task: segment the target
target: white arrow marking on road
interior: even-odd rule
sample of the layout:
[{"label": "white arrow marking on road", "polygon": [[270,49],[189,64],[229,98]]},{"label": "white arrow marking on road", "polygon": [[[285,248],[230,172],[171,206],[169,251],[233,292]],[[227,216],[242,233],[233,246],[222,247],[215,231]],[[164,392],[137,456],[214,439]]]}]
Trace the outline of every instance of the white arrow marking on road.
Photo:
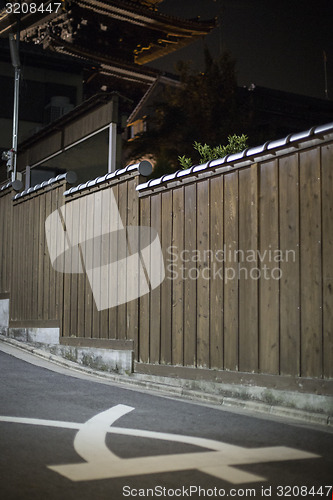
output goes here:
[{"label": "white arrow marking on road", "polygon": [[[135,409],[125,405],[118,405],[95,416],[83,424],[67,422],[21,418],[17,417],[0,417],[0,421],[74,429],[78,429],[74,442],[75,451],[87,462],[83,463],[49,466],[49,468],[73,481],[79,481],[105,479],[195,469],[235,484],[262,481],[267,479],[254,474],[235,469],[235,465],[313,458],[319,458],[319,455],[286,447],[270,447],[250,449],[209,439],[143,430],[114,427],[109,427],[119,418]],[[106,446],[105,439],[107,433],[179,442],[213,450],[201,452],[173,454],[125,459],[121,459]]]}]

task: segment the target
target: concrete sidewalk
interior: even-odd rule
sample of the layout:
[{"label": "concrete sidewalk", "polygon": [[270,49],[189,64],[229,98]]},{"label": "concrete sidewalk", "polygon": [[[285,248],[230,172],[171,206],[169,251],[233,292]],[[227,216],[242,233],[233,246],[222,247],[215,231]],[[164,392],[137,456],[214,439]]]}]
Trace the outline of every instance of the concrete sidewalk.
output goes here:
[{"label": "concrete sidewalk", "polygon": [[118,374],[82,365],[54,352],[54,346],[27,343],[10,338],[0,334],[0,350],[10,353],[6,347],[17,350],[21,350],[60,366],[68,368],[74,371],[94,376],[114,384],[150,391],[164,395],[193,401],[204,404],[220,406],[227,409],[244,410],[260,414],[289,419],[303,423],[319,425],[327,429],[333,429],[333,397],[313,394],[303,394],[286,391],[273,391],[272,404],[263,401],[264,388],[229,385],[199,380],[193,380],[136,373]]}]

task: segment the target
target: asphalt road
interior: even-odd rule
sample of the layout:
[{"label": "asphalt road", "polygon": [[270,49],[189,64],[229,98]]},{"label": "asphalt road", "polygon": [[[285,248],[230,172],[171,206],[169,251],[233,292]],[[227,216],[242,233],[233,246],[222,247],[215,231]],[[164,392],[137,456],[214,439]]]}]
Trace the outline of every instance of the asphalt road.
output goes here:
[{"label": "asphalt road", "polygon": [[126,498],[300,498],[315,499],[332,498],[333,458],[333,433],[319,427],[314,427],[232,411],[126,388],[50,363],[11,347],[0,346],[0,497],[6,500],[61,500],[120,500]]}]

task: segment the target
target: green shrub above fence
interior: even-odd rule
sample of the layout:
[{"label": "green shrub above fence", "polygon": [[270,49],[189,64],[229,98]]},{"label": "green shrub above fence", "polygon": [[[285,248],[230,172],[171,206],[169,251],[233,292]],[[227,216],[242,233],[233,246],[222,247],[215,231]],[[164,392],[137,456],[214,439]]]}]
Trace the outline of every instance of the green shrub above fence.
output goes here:
[{"label": "green shrub above fence", "polygon": [[[212,147],[205,143],[204,145],[196,141],[194,142],[193,146],[195,150],[199,152],[200,158],[200,162],[205,163],[212,160],[222,158],[227,155],[237,153],[243,151],[247,146],[247,142],[248,138],[244,133],[240,136],[235,134],[228,137],[228,144],[223,146],[223,145]],[[185,156],[179,156],[178,158],[182,168],[186,169],[192,167],[192,159]]]}]

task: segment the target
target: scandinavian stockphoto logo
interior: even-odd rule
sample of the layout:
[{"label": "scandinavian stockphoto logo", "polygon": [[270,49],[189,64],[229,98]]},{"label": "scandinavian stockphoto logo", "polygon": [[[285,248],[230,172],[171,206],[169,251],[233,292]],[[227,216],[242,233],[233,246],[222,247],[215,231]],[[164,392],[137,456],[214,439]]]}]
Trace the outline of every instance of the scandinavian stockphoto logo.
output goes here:
[{"label": "scandinavian stockphoto logo", "polygon": [[102,192],[98,198],[93,192],[85,198],[85,202],[77,199],[61,207],[50,214],[45,221],[46,238],[50,259],[53,267],[56,271],[64,273],[86,273],[91,287],[96,306],[99,311],[123,304],[146,294],[160,285],[164,279],[165,273],[163,257],[159,237],[155,229],[144,226],[130,226],[124,227],[112,189],[108,189]]}]

